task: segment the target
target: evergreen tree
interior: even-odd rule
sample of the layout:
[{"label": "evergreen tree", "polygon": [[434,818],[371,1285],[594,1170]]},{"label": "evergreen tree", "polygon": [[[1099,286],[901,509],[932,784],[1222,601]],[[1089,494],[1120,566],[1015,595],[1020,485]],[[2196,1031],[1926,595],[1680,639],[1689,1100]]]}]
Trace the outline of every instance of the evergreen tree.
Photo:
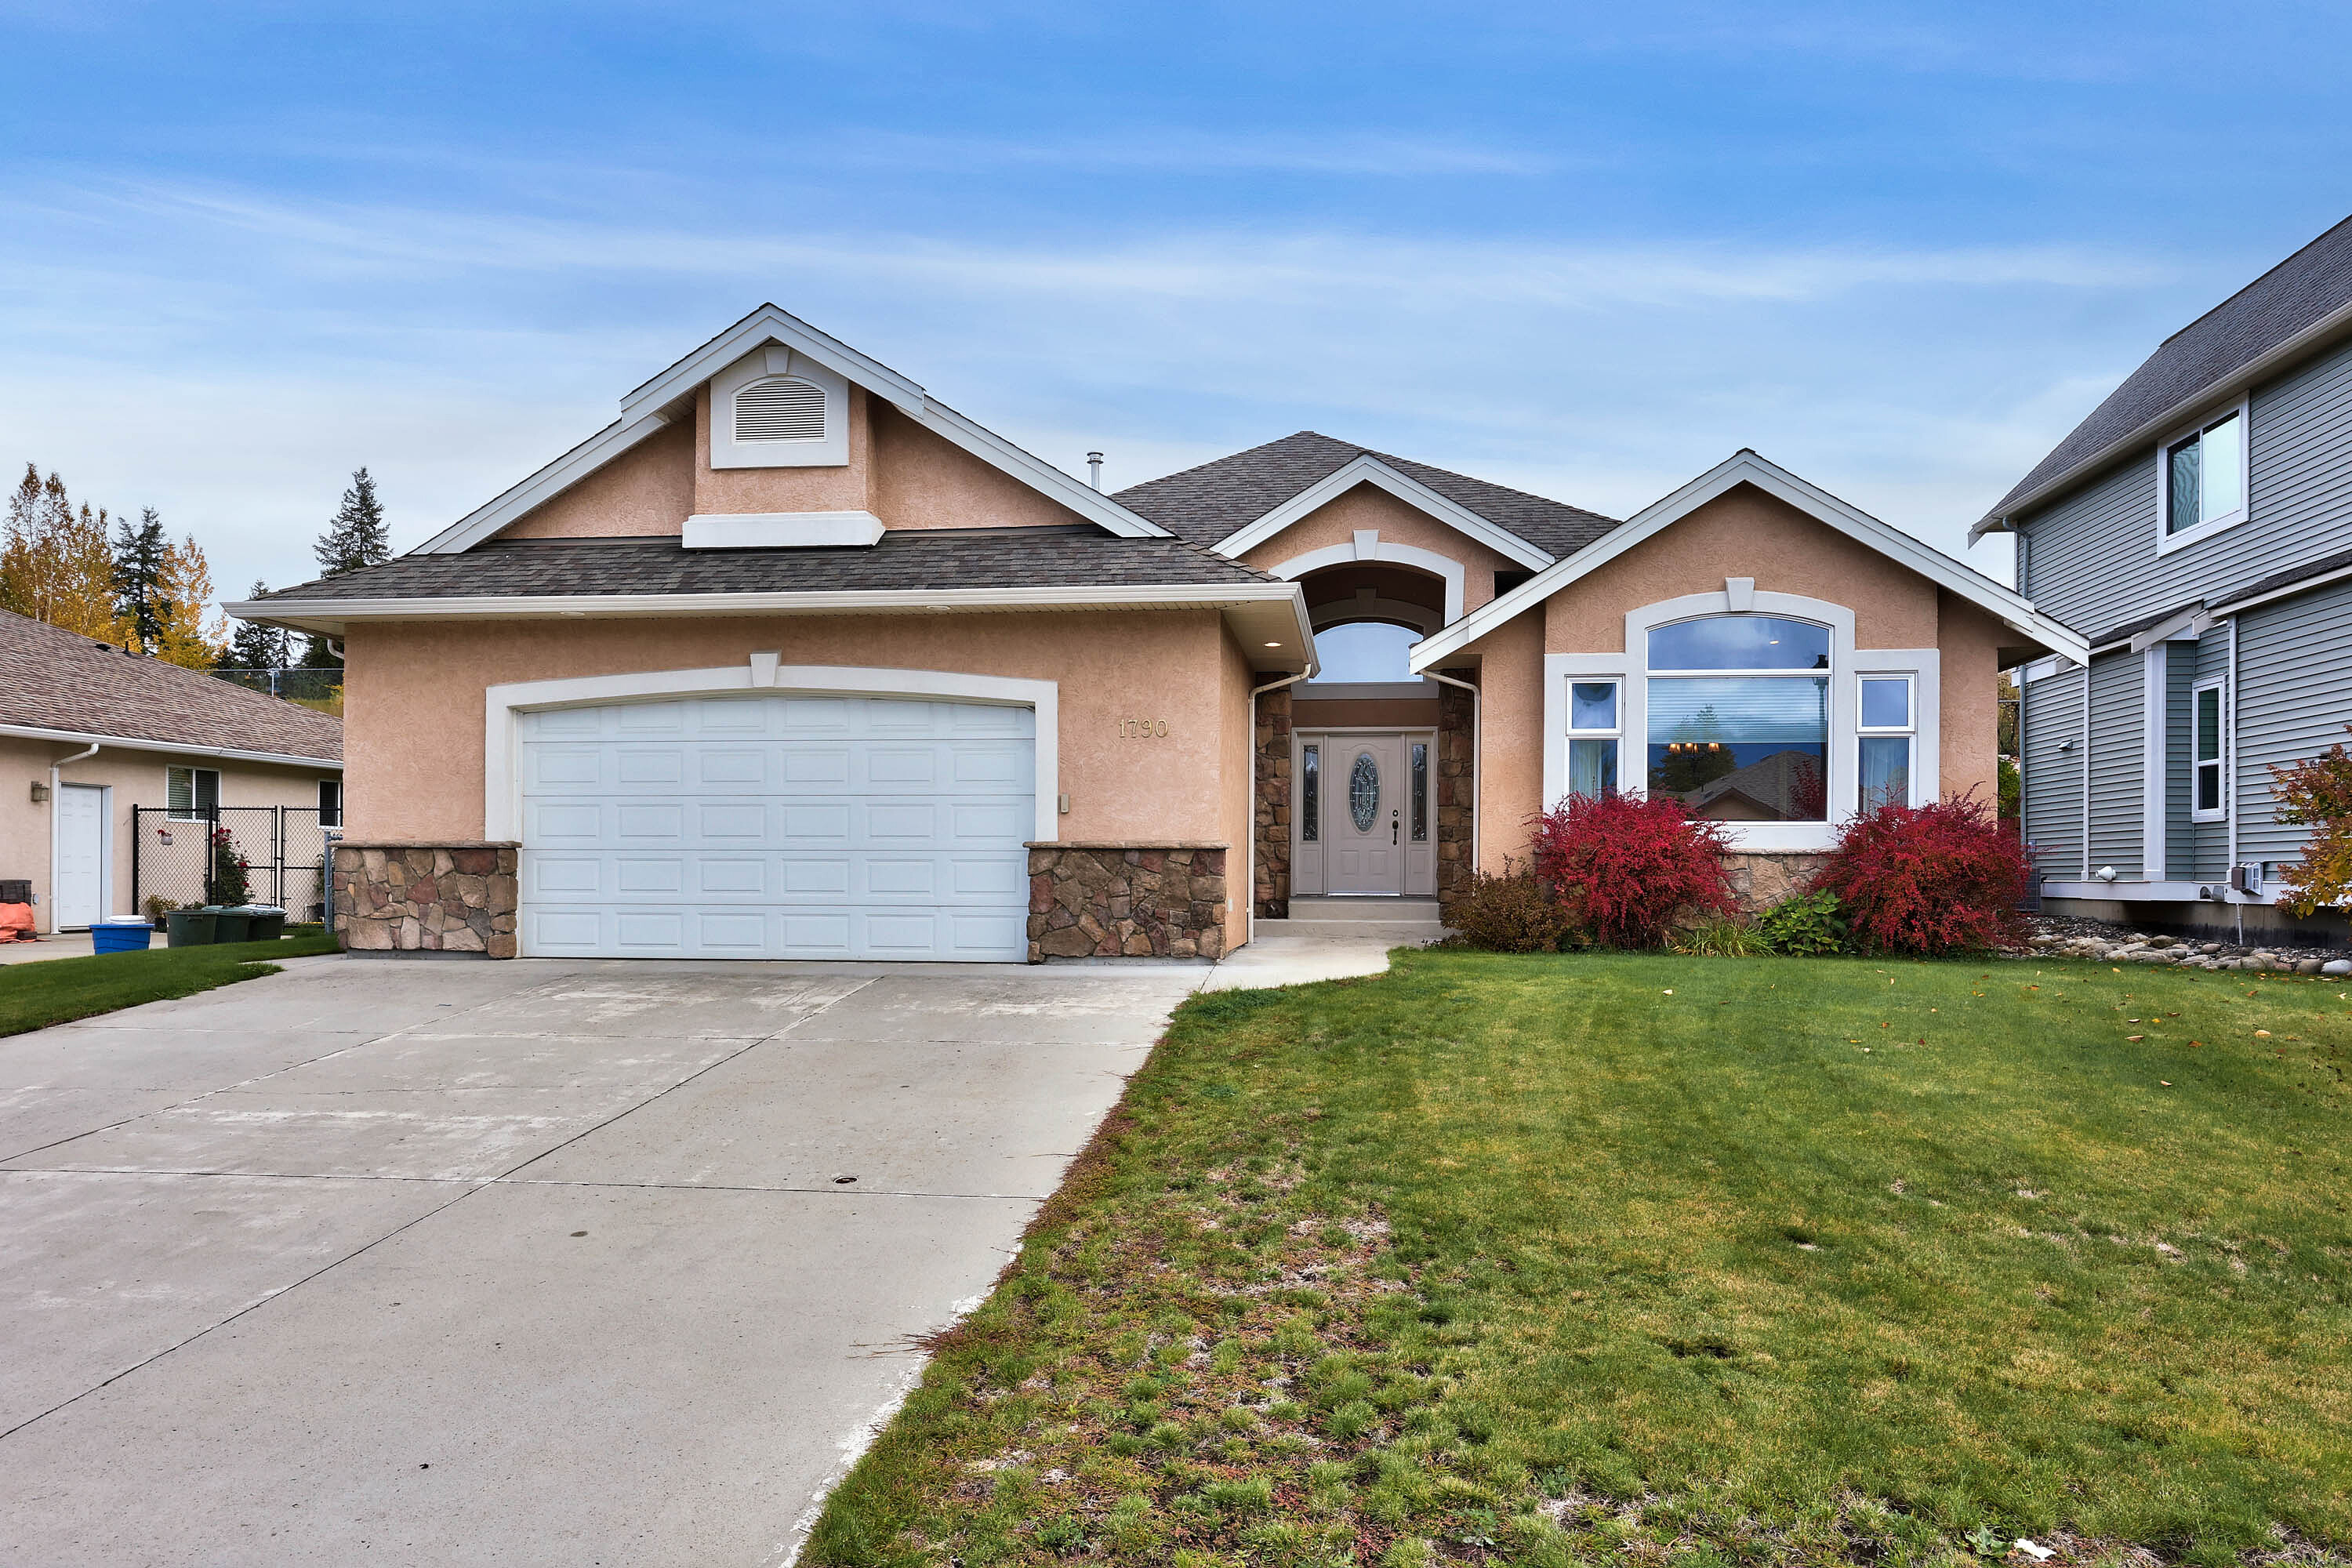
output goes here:
[{"label": "evergreen tree", "polygon": [[343,491],[340,507],[314,549],[323,575],[333,576],[387,562],[391,556],[388,531],[372,477],[364,467],[353,472],[352,485]]},{"label": "evergreen tree", "polygon": [[[223,668],[262,669],[284,668],[289,662],[288,634],[281,628],[239,620],[220,661]],[[266,582],[257,580],[247,596],[257,600],[268,592]]]},{"label": "evergreen tree", "polygon": [[141,650],[153,654],[174,611],[164,598],[163,584],[170,545],[155,509],[147,507],[136,526],[126,517],[118,522],[114,549],[116,614]]}]

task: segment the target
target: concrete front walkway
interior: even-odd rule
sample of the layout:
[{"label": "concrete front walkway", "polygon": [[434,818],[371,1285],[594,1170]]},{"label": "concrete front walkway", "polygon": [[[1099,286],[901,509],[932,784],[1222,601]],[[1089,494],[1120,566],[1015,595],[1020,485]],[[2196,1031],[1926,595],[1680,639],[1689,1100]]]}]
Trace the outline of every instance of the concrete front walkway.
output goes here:
[{"label": "concrete front walkway", "polygon": [[293,960],[282,974],[0,1041],[0,1536],[6,1561],[53,1564],[504,1563],[773,1564],[791,1555],[819,1499],[920,1372],[922,1341],[978,1300],[1184,995],[1201,984],[1276,984],[1383,968],[1386,928],[1332,932],[1267,931],[1227,964],[1000,967]]}]

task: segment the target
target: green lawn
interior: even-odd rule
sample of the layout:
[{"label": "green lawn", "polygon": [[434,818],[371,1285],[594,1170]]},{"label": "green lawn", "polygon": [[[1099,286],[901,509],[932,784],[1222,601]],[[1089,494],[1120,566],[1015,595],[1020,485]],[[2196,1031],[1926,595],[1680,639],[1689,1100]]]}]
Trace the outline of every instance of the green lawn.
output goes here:
[{"label": "green lawn", "polygon": [[1421,953],[1378,979],[1192,1000],[988,1302],[944,1340],[917,1394],[830,1501],[805,1560],[835,1564],[1104,1561],[1136,1563],[1947,1562],[2031,1537],[2078,1561],[2146,1548],[2164,1559],[2336,1562],[2352,1542],[2351,1002],[2342,983],[2090,965]]},{"label": "green lawn", "polygon": [[337,952],[336,941],[313,927],[274,942],[230,943],[0,965],[0,1036],[11,1035],[151,1002],[183,996],[278,972],[277,965],[266,960]]}]

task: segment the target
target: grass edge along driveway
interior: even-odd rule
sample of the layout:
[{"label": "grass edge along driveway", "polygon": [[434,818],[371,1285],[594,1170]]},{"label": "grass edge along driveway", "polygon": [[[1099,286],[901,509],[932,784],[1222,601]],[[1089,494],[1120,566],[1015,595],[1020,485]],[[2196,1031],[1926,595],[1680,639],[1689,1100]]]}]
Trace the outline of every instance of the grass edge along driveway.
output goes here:
[{"label": "grass edge along driveway", "polygon": [[919,1389],[829,1501],[803,1558],[811,1563],[1239,1563],[1946,1562],[2000,1555],[2021,1534],[2083,1562],[2141,1548],[2167,1560],[2339,1562],[2352,1532],[2352,1229],[2344,1197],[2352,1005],[2339,983],[2030,961],[1979,963],[1416,952],[1381,978],[1192,999],[984,1305],[943,1338]]},{"label": "grass edge along driveway", "polygon": [[314,931],[267,942],[215,944],[25,963],[0,967],[0,1037],[154,1002],[184,996],[279,972],[274,958],[311,956],[340,951],[335,938]]}]

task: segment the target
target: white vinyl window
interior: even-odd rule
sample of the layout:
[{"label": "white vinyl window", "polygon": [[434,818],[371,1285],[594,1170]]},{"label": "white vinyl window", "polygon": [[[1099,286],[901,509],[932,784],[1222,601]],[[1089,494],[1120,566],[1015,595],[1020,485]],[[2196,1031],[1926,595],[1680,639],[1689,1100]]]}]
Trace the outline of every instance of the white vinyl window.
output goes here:
[{"label": "white vinyl window", "polygon": [[1619,764],[1622,736],[1622,683],[1615,679],[1571,679],[1569,693],[1568,777],[1570,794],[1595,797],[1619,790]]},{"label": "white vinyl window", "polygon": [[2245,521],[2248,502],[2247,412],[2243,405],[2160,448],[2158,487],[2161,519],[2160,549],[2175,548]]},{"label": "white vinyl window", "polygon": [[167,768],[167,820],[202,821],[210,819],[219,807],[219,774],[217,770],[183,766],[174,766]]},{"label": "white vinyl window", "polygon": [[1912,764],[1917,728],[1916,698],[1914,677],[1908,674],[1863,675],[1858,681],[1858,807],[1864,813],[1888,804],[1912,805]]},{"label": "white vinyl window", "polygon": [[341,826],[342,803],[342,782],[335,779],[320,779],[318,783],[318,800],[319,820],[320,827],[338,827]]},{"label": "white vinyl window", "polygon": [[2223,700],[2223,683],[2218,680],[2199,685],[2193,689],[2191,719],[2192,766],[2192,819],[2215,822],[2226,817],[2228,806],[2226,784],[2226,706]]},{"label": "white vinyl window", "polygon": [[1654,626],[1648,633],[1646,793],[1677,797],[1696,817],[1746,823],[1827,823],[1832,630],[1826,625],[1784,616],[1735,614],[1697,617]]}]

